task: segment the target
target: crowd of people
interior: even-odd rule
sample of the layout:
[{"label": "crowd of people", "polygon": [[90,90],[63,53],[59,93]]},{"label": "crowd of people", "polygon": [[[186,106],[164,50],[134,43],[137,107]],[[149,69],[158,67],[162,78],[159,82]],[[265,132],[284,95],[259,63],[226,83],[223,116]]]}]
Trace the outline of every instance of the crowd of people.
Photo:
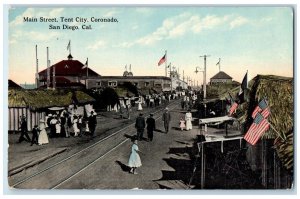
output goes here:
[{"label": "crowd of people", "polygon": [[[130,167],[130,171],[129,172],[133,174],[137,174],[136,169],[141,166],[142,166],[141,159],[139,155],[139,153],[143,153],[139,150],[137,142],[142,140],[144,139],[143,134],[145,129],[147,129],[147,141],[150,142],[153,140],[153,133],[156,129],[155,119],[153,117],[153,113],[151,113],[147,119],[143,118],[143,113],[140,113],[138,117],[136,119],[135,126],[137,134],[134,138],[133,140],[133,144],[131,148],[131,153],[129,158],[128,165]],[[192,110],[188,109],[185,115],[185,119],[181,118],[180,121],[180,128],[182,131],[185,127],[187,131],[192,129],[192,116],[191,111]],[[168,133],[170,129],[170,127],[171,115],[168,107],[166,107],[162,115],[162,120],[164,128],[164,133]],[[186,96],[184,96],[183,99],[187,99]]]},{"label": "crowd of people", "polygon": [[31,143],[31,147],[34,144],[41,145],[49,143],[49,138],[53,138],[62,137],[70,138],[71,136],[76,137],[81,137],[84,135],[90,136],[92,140],[95,136],[95,131],[97,123],[96,114],[93,110],[90,112],[89,116],[84,117],[82,114],[77,114],[73,112],[69,112],[68,109],[65,109],[61,111],[53,111],[45,116],[45,120],[41,119],[39,121],[39,125],[34,125],[32,132],[32,138],[29,137],[28,132],[27,123],[27,119],[24,115],[20,116],[20,126],[21,134],[19,138],[19,143],[26,141]]}]

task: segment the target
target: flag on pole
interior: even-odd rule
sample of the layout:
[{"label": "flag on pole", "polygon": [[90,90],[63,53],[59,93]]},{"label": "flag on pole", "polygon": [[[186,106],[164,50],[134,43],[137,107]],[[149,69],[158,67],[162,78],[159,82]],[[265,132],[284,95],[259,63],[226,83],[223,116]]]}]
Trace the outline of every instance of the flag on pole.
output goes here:
[{"label": "flag on pole", "polygon": [[237,102],[236,103],[229,92],[229,94],[231,106],[229,110],[229,116],[231,116],[237,108],[238,107],[238,103]]},{"label": "flag on pole", "polygon": [[83,69],[87,68],[88,66],[88,58],[85,64],[82,68]]},{"label": "flag on pole", "polygon": [[67,46],[67,50],[71,49],[70,48],[70,39],[69,42]]},{"label": "flag on pole", "polygon": [[241,104],[242,103],[244,102],[244,92],[247,87],[248,80],[246,79],[248,79],[247,76],[248,72],[247,71],[242,81],[242,84],[241,84],[238,96]]},{"label": "flag on pole", "polygon": [[264,118],[267,118],[270,114],[270,110],[268,106],[268,104],[266,100],[267,99],[263,99],[263,100],[259,102],[259,103],[254,110],[252,114],[252,118],[255,118],[258,113],[262,113],[260,114],[263,115]]},{"label": "flag on pole", "polygon": [[171,61],[167,67],[168,68],[172,67],[171,66]]},{"label": "flag on pole", "polygon": [[260,138],[264,133],[265,131],[269,129],[270,125],[268,121],[259,113],[258,112],[252,124],[248,130],[244,137],[245,140],[252,145],[255,145]]},{"label": "flag on pole", "polygon": [[159,60],[158,65],[159,66],[165,62],[166,60],[166,54]]},{"label": "flag on pole", "polygon": [[230,108],[229,112],[229,116],[231,116],[237,108],[238,106],[238,105],[235,101]]},{"label": "flag on pole", "polygon": [[220,60],[219,60],[216,65],[220,65]]}]

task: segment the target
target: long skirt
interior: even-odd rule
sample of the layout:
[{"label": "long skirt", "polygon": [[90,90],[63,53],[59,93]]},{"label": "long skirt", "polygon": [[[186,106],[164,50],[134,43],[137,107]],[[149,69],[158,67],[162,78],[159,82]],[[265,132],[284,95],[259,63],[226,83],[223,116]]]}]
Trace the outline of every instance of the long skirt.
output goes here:
[{"label": "long skirt", "polygon": [[38,144],[40,145],[49,143],[48,137],[47,133],[45,129],[42,129],[39,135],[38,140]]}]

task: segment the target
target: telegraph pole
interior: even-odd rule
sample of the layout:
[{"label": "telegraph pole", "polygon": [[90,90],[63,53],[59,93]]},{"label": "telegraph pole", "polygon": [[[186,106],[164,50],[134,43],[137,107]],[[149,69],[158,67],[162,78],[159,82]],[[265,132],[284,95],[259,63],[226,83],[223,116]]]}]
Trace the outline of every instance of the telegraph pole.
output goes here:
[{"label": "telegraph pole", "polygon": [[203,98],[205,101],[206,97],[206,58],[211,56],[209,55],[204,55],[199,57],[204,57],[204,65],[203,80],[203,90],[204,94]]}]

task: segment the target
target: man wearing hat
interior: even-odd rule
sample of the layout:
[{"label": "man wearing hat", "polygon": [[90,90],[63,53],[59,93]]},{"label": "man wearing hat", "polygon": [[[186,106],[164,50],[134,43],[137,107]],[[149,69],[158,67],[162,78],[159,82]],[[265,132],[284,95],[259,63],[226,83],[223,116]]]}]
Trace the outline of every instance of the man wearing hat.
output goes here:
[{"label": "man wearing hat", "polygon": [[138,117],[136,119],[135,127],[137,130],[137,138],[138,140],[142,140],[143,138],[143,134],[145,126],[145,120],[142,113],[140,113]]},{"label": "man wearing hat", "polygon": [[150,117],[148,117],[146,121],[147,125],[147,131],[148,141],[152,141],[153,139],[153,132],[155,129],[155,119],[153,117],[153,112],[152,114],[151,112]]},{"label": "man wearing hat", "polygon": [[89,129],[90,130],[92,139],[95,137],[95,131],[97,123],[96,114],[94,111],[91,111],[91,113],[88,119],[88,123]]},{"label": "man wearing hat", "polygon": [[171,118],[171,114],[170,116],[169,110],[170,109],[166,108],[164,113],[163,114],[162,119],[164,123],[165,133],[168,133],[169,129],[169,125]]},{"label": "man wearing hat", "polygon": [[34,125],[34,128],[32,130],[32,135],[33,133],[31,141],[31,147],[33,144],[37,144],[38,146],[38,134],[40,130],[39,131],[38,125]]},{"label": "man wearing hat", "polygon": [[[25,115],[21,116],[20,117],[20,122],[21,128],[20,126],[21,132],[21,134],[19,139],[19,143],[20,143],[24,140],[28,141],[29,142],[31,141],[29,136],[27,132],[28,131],[27,126],[27,121]],[[26,138],[23,137],[25,136]]]}]

